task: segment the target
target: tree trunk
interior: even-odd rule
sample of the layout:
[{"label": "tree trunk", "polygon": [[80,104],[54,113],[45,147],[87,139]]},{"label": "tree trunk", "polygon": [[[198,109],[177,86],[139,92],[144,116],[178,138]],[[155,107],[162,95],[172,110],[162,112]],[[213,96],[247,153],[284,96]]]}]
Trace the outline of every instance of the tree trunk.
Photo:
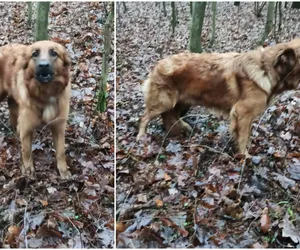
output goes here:
[{"label": "tree trunk", "polygon": [[48,17],[50,5],[50,2],[37,2],[37,15],[36,22],[35,27],[36,25],[35,34],[35,41],[48,40]]},{"label": "tree trunk", "polygon": [[192,17],[193,9],[193,2],[189,2],[190,8],[190,14]]},{"label": "tree trunk", "polygon": [[281,32],[282,20],[282,2],[279,2],[279,15],[278,30],[279,34]]},{"label": "tree trunk", "polygon": [[108,71],[110,52],[111,54],[111,37],[112,29],[114,25],[113,23],[114,19],[114,4],[112,1],[111,5],[110,12],[107,18],[104,29],[104,52],[102,58],[101,78],[100,85],[100,89],[98,93],[98,96],[97,111],[104,112],[106,111],[106,107],[107,87]]},{"label": "tree trunk", "polygon": [[276,42],[277,44],[278,42],[278,41],[276,29],[277,27],[276,28],[277,24],[277,17],[278,3],[280,2],[276,2],[275,5],[275,13],[274,24],[273,29],[274,27],[274,38]]},{"label": "tree trunk", "polygon": [[275,2],[268,2],[268,5],[267,18],[264,31],[261,38],[259,42],[259,44],[263,44],[267,38],[269,34],[272,30],[273,21],[274,17],[274,14]]},{"label": "tree trunk", "polygon": [[300,9],[300,2],[292,2],[292,4],[291,8]]},{"label": "tree trunk", "polygon": [[28,11],[27,26],[30,27],[31,27],[32,23],[32,2],[27,2]]},{"label": "tree trunk", "polygon": [[210,41],[210,47],[212,47],[214,43],[215,37],[216,21],[216,14],[217,6],[217,2],[212,2],[212,31]]},{"label": "tree trunk", "polygon": [[202,53],[201,36],[204,18],[205,14],[206,2],[193,2],[193,11],[190,29],[190,51],[193,52]]},{"label": "tree trunk", "polygon": [[121,2],[123,3],[124,11],[125,14],[127,12],[127,8],[125,2]]},{"label": "tree trunk", "polygon": [[177,22],[176,17],[176,9],[175,2],[171,2],[172,14],[171,24],[172,28],[172,34],[176,33],[175,32],[176,22]]},{"label": "tree trunk", "polygon": [[163,2],[163,12],[165,17],[167,17],[166,4],[167,3]]}]

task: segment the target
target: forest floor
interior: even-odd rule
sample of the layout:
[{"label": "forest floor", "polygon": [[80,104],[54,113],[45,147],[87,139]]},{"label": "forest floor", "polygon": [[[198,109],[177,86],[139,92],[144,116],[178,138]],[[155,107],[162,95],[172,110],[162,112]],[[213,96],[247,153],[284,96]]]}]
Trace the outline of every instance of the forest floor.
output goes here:
[{"label": "forest floor", "polygon": [[[265,113],[253,123],[249,152],[254,156],[247,160],[235,158],[228,130],[228,121],[221,120],[208,113],[204,108],[194,107],[188,114],[195,114],[186,119],[194,128],[194,132],[188,137],[167,138],[160,119],[151,122],[148,128],[148,136],[141,142],[135,142],[138,129],[139,119],[143,114],[145,107],[141,90],[141,84],[158,60],[162,57],[188,50],[188,44],[190,13],[189,3],[176,3],[178,10],[178,20],[174,36],[171,35],[170,19],[171,13],[170,3],[166,3],[168,16],[164,16],[162,3],[126,3],[127,11],[121,3],[117,7],[117,177],[117,247],[144,248],[168,247],[243,248],[247,247],[262,248],[300,247],[300,126],[299,122],[300,108],[300,91],[287,92],[275,100]],[[266,6],[258,19],[253,13],[254,3],[241,1],[240,10],[233,3],[217,2],[217,24],[215,44],[212,48],[208,48],[211,23],[211,3],[207,6],[202,39],[204,51],[226,52],[231,51],[245,51],[253,49],[263,30],[266,14]],[[279,43],[290,40],[300,33],[300,21],[299,10],[290,8],[290,2],[286,8],[282,7],[283,12],[282,31],[278,33]],[[276,43],[272,34],[269,44]]]},{"label": "forest floor", "polygon": [[[94,2],[60,2],[51,4],[49,18],[49,39],[64,44],[69,51],[72,61],[71,71],[72,91],[70,114],[66,132],[66,146],[67,162],[72,174],[72,180],[62,181],[58,174],[54,152],[52,148],[52,139],[48,130],[41,130],[34,136],[33,153],[37,176],[37,180],[28,182],[20,175],[20,143],[17,137],[10,128],[6,103],[1,103],[0,111],[0,247],[41,248],[113,248],[114,230],[114,136],[114,94],[113,81],[114,76],[113,51],[109,65],[108,103],[107,112],[99,114],[96,110],[96,94],[100,81],[103,46],[103,32],[106,16],[105,7],[102,3]],[[18,3],[2,2],[0,6],[1,45],[12,43],[18,43],[29,44],[33,42],[33,27],[27,27],[27,10],[26,3]],[[110,3],[106,3],[108,10]]]}]

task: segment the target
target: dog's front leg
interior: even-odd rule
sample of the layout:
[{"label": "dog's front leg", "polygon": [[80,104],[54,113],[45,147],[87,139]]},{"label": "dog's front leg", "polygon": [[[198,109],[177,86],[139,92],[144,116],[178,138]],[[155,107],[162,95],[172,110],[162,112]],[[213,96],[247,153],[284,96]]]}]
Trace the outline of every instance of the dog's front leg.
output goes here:
[{"label": "dog's front leg", "polygon": [[29,176],[34,178],[35,173],[34,164],[33,166],[32,147],[33,131],[39,124],[39,119],[35,113],[29,109],[21,109],[20,112],[18,119],[18,124],[17,126],[18,132],[20,136],[22,152],[22,161],[23,163],[21,169],[23,175]]},{"label": "dog's front leg", "polygon": [[[53,137],[53,141],[54,147],[56,151],[57,166],[61,177],[63,179],[70,179],[71,175],[70,171],[68,171],[68,167],[66,162],[65,149],[65,132],[66,122],[61,120],[59,120],[55,122],[50,126],[52,133]],[[61,118],[56,118],[59,119]]]}]

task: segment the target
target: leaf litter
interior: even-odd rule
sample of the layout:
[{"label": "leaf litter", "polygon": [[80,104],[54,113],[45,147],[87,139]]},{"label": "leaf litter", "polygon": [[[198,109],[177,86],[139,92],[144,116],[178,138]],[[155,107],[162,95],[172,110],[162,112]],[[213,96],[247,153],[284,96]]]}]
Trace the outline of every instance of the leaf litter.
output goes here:
[{"label": "leaf litter", "polygon": [[[171,12],[170,3],[166,2],[167,17],[163,15],[163,3],[134,3],[126,2],[126,11],[122,3],[117,4],[117,128],[117,246],[129,248],[160,248],[164,247],[177,248],[195,247],[216,248],[237,248],[253,247],[258,248],[299,247],[300,223],[299,197],[300,129],[299,119],[300,111],[299,90],[285,93],[275,100],[265,113],[253,123],[249,152],[256,157],[246,161],[241,157],[234,157],[233,145],[228,132],[228,121],[219,119],[201,107],[192,108],[186,120],[194,127],[194,133],[188,136],[168,137],[162,127],[161,118],[149,123],[147,137],[141,142],[135,142],[138,129],[139,118],[143,115],[145,106],[141,86],[148,74],[160,58],[187,50],[189,33],[190,11],[189,2],[176,2],[178,18],[173,37],[170,28]],[[259,18],[253,14],[254,2],[241,2],[239,8],[228,2],[217,2],[216,36],[215,43],[210,49],[209,42],[211,27],[211,2],[207,5],[202,35],[202,44],[205,51],[227,52],[232,51],[246,51],[256,47],[255,43],[263,31],[266,18],[266,6]],[[286,9],[282,3],[282,31],[278,35],[280,43],[293,39],[300,31],[298,10],[290,8],[292,4],[288,3]],[[272,32],[267,43],[272,44],[276,41]]]},{"label": "leaf litter", "polygon": [[[105,8],[109,8],[109,3],[89,2],[56,2],[50,4],[49,23],[49,36],[51,40],[65,45],[71,57],[72,63],[71,70],[72,92],[70,107],[70,115],[66,131],[66,147],[67,163],[72,174],[72,181],[61,181],[56,169],[54,151],[50,144],[52,140],[48,130],[39,130],[34,139],[33,149],[34,159],[37,175],[37,180],[28,182],[20,174],[20,143],[17,137],[10,128],[6,103],[1,103],[0,126],[0,247],[33,248],[113,248],[114,214],[114,167],[113,163],[114,141],[113,137],[114,105],[114,96],[113,77],[114,73],[113,50],[110,56],[108,84],[107,111],[101,114],[96,112],[96,94],[100,82],[103,47],[103,33],[106,16]],[[7,2],[0,4],[1,27],[2,31],[1,44],[16,43],[29,44],[33,42],[33,27],[27,27],[27,3]]]}]

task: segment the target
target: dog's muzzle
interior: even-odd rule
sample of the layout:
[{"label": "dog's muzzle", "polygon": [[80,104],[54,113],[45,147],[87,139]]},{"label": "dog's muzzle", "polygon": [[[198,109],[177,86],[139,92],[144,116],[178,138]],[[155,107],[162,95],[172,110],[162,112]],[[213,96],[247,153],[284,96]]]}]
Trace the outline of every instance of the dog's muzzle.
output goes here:
[{"label": "dog's muzzle", "polygon": [[38,82],[43,83],[48,83],[52,81],[54,77],[54,73],[51,66],[49,62],[45,61],[40,61],[36,67],[35,73],[35,77]]}]

